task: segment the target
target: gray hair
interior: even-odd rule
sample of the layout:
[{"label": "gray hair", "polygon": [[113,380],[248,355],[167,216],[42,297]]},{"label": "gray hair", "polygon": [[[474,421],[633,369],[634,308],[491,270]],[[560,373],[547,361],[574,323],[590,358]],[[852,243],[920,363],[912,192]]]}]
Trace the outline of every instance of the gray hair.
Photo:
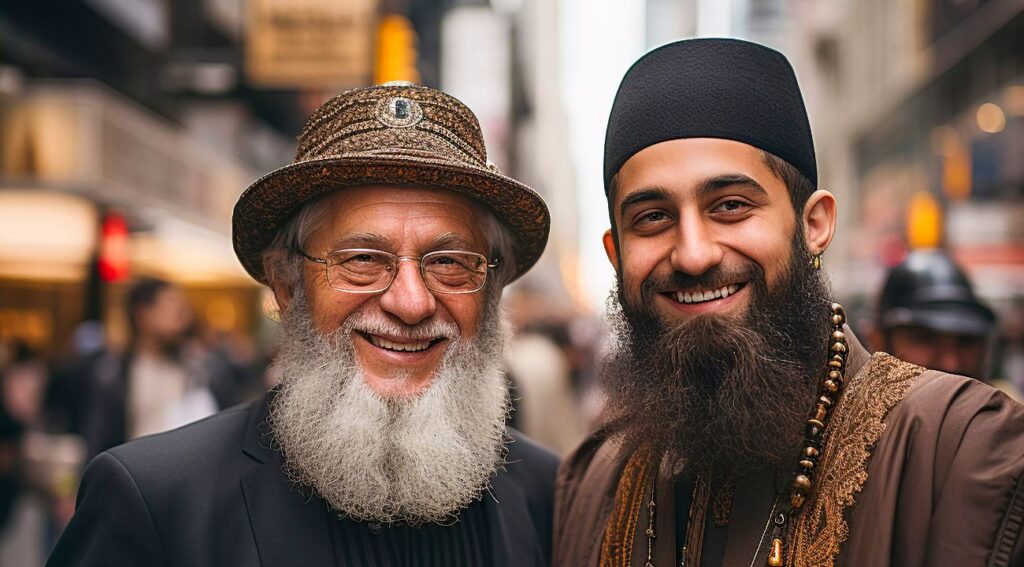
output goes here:
[{"label": "gray hair", "polygon": [[[288,289],[294,290],[302,281],[304,258],[299,254],[300,250],[305,251],[310,239],[323,225],[326,220],[327,208],[321,205],[322,196],[307,203],[278,231],[270,245],[262,251],[264,266],[268,281],[272,284],[282,284]],[[500,295],[501,291],[516,275],[516,259],[512,245],[513,237],[507,226],[499,220],[492,211],[484,207],[480,207],[482,214],[479,218],[489,247],[488,260],[500,259],[498,267],[494,269],[486,284],[489,294]]]}]

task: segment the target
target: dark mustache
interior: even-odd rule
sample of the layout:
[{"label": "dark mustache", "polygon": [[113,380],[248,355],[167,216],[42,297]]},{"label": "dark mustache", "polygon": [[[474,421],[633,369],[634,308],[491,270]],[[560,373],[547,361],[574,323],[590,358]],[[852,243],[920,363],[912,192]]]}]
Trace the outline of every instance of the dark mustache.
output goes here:
[{"label": "dark mustache", "polygon": [[690,288],[714,289],[739,282],[755,282],[764,280],[764,272],[756,263],[752,262],[739,268],[725,269],[718,265],[699,275],[693,275],[678,271],[663,275],[653,274],[646,279],[642,285],[642,291],[646,294],[652,294],[660,291]]}]

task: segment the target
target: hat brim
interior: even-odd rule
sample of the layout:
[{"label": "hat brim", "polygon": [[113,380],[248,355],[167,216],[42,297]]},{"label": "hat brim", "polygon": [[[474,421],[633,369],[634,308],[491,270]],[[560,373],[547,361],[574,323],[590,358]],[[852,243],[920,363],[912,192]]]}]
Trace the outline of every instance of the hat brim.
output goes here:
[{"label": "hat brim", "polygon": [[520,277],[534,265],[544,250],[550,229],[550,217],[543,199],[529,187],[497,172],[469,165],[459,166],[451,161],[418,156],[376,154],[316,159],[294,163],[273,171],[254,182],[243,192],[235,206],[232,221],[232,235],[234,251],[245,269],[258,282],[267,283],[261,253],[269,246],[280,229],[309,201],[327,193],[351,187],[373,185],[428,187],[449,190],[467,197],[487,207],[511,231],[516,263],[514,279]]},{"label": "hat brim", "polygon": [[882,315],[883,328],[893,328],[901,326],[910,326],[926,328],[932,331],[957,336],[982,338],[987,336],[995,329],[996,318],[993,312],[987,308],[977,304],[957,302],[946,302],[933,305],[923,305],[892,309]]}]

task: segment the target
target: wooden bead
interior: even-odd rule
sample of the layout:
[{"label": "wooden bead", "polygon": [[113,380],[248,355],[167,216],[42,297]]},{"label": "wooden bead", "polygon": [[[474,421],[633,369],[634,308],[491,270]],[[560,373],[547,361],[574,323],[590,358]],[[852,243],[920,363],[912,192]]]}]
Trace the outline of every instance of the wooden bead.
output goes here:
[{"label": "wooden bead", "polygon": [[845,334],[841,331],[834,331],[832,334],[832,339],[837,342],[845,342],[846,340]]},{"label": "wooden bead", "polygon": [[838,371],[833,370],[828,373],[828,379],[839,382],[838,381],[842,380],[842,373]]},{"label": "wooden bead", "polygon": [[847,352],[847,349],[845,345],[841,343],[833,343],[831,350],[838,353],[843,353]]},{"label": "wooden bead", "polygon": [[831,393],[836,393],[838,390],[838,385],[835,381],[831,380],[826,380],[823,385],[823,388],[827,391]]},{"label": "wooden bead", "polygon": [[808,458],[814,459],[818,457],[820,453],[816,448],[808,446],[803,449],[803,455]]},{"label": "wooden bead", "polygon": [[830,397],[823,395],[821,396],[820,396],[818,401],[823,405],[829,408],[831,408],[834,402],[833,401]]},{"label": "wooden bead", "polygon": [[791,492],[790,497],[790,501],[791,505],[794,510],[799,510],[804,504],[806,500],[806,495],[799,493],[795,492]]},{"label": "wooden bead", "polygon": [[815,464],[812,460],[804,459],[799,461],[799,465],[804,468],[810,470],[814,468]]},{"label": "wooden bead", "polygon": [[781,539],[777,538],[772,540],[771,549],[767,561],[767,565],[770,567],[783,567],[783,544]]},{"label": "wooden bead", "polygon": [[845,318],[839,315],[835,314],[834,314],[831,319],[833,324],[838,327],[843,325],[845,321]]},{"label": "wooden bead", "polygon": [[818,404],[816,407],[814,417],[813,419],[822,423],[827,415],[827,408],[822,404]]},{"label": "wooden bead", "polygon": [[816,444],[820,442],[820,437],[823,431],[823,427],[821,427],[808,423],[806,431],[806,438]]},{"label": "wooden bead", "polygon": [[843,365],[843,362],[840,358],[840,360],[831,360],[828,362],[828,366],[832,368],[838,369],[842,369]]},{"label": "wooden bead", "polygon": [[799,474],[794,478],[793,485],[793,490],[805,494],[805,495],[811,491],[812,485],[811,477],[803,474]]}]

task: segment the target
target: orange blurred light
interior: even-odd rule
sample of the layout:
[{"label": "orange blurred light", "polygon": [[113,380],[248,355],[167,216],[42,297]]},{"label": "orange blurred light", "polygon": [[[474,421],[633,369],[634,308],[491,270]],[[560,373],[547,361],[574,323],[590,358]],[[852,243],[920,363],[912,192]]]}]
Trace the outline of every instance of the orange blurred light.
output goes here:
[{"label": "orange blurred light", "polygon": [[915,194],[911,199],[907,213],[907,240],[911,249],[932,248],[938,247],[941,241],[942,231],[942,212],[940,204],[930,192],[924,191]]},{"label": "orange blurred light", "polygon": [[417,58],[417,38],[416,33],[410,21],[404,16],[397,14],[386,14],[381,19],[378,26],[376,61],[374,76],[374,82],[378,84],[394,81],[405,81],[418,84],[420,77],[416,66]]},{"label": "orange blurred light", "polygon": [[993,103],[985,103],[980,106],[976,113],[976,120],[979,128],[983,131],[989,133],[999,133],[1005,128],[1006,122],[1005,112],[997,105]]},{"label": "orange blurred light", "polygon": [[949,147],[949,152],[943,155],[942,162],[942,190],[950,199],[961,200],[969,197],[972,189],[972,180],[971,175],[972,169],[970,149],[962,145]]}]

